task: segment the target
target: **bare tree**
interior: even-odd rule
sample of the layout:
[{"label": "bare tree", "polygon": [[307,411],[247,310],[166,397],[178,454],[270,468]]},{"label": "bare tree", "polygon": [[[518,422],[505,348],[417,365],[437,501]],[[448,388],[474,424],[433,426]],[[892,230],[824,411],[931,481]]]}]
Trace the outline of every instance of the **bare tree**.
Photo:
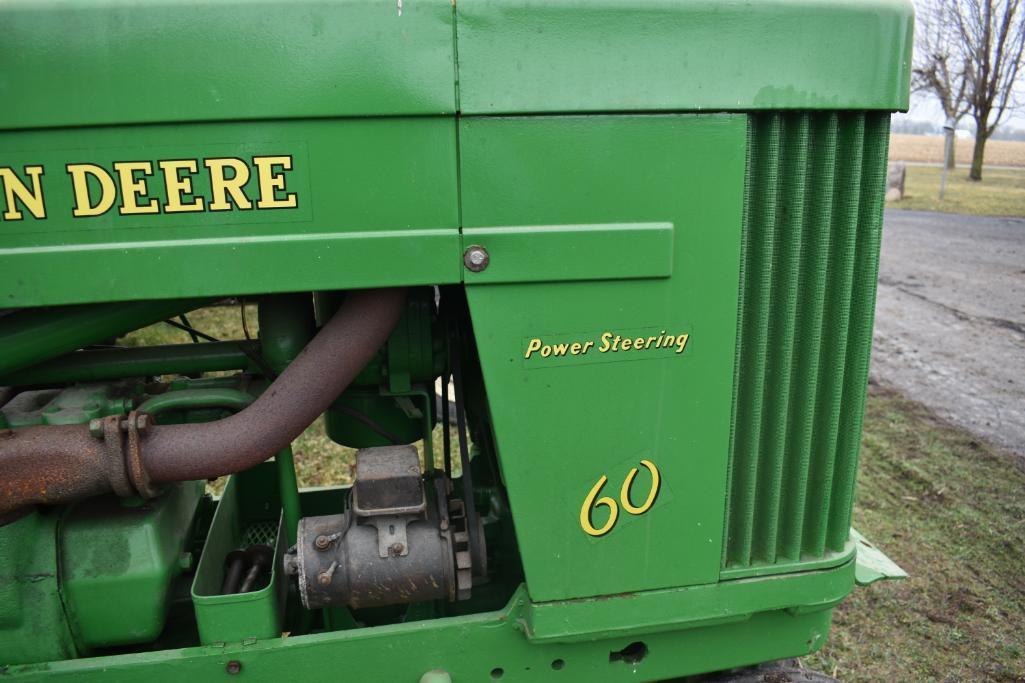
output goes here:
[{"label": "bare tree", "polygon": [[976,123],[976,132],[970,179],[981,180],[985,145],[1007,111],[1015,106],[1014,88],[1020,73],[1025,42],[1025,11],[1022,7],[1022,0],[947,0],[951,6],[951,12],[965,61],[970,111]]},{"label": "bare tree", "polygon": [[932,94],[939,101],[945,117],[946,157],[947,168],[951,169],[955,167],[953,138],[956,125],[971,108],[968,100],[969,70],[961,45],[960,36],[951,12],[952,0],[921,0],[918,4],[916,22],[916,48],[912,74],[912,91]]}]

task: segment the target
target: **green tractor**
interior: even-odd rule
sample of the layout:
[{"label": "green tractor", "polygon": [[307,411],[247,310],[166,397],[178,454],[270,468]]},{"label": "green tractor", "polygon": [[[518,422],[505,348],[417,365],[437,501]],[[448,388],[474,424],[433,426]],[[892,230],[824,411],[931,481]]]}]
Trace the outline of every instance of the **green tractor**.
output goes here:
[{"label": "green tractor", "polygon": [[[906,0],[687,0],[236,0],[13,0],[0,5],[0,677],[5,680],[164,681],[224,679],[436,683],[480,681],[652,681],[699,674],[740,682],[770,675],[759,664],[811,654],[826,642],[833,608],[858,584],[903,573],[850,527],[871,342],[891,112],[907,108],[913,16]],[[315,421],[332,442],[356,450],[348,484],[300,489],[292,445]],[[124,335],[165,321],[188,334],[189,343],[128,344]],[[224,339],[188,317],[214,305],[241,330]],[[775,664],[771,681],[808,674]]]}]

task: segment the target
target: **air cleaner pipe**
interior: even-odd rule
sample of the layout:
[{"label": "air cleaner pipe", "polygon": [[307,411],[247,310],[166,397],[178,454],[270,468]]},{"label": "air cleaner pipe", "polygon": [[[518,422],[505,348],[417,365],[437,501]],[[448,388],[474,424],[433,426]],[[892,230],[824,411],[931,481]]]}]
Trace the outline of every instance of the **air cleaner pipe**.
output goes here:
[{"label": "air cleaner pipe", "polygon": [[[210,423],[175,425],[150,425],[121,438],[105,427],[102,439],[93,436],[87,426],[42,426],[0,431],[0,515],[26,505],[63,503],[112,490],[124,491],[126,482],[140,492],[152,483],[212,478],[245,470],[268,459],[290,444],[346,388],[386,340],[405,309],[405,289],[378,289],[350,293],[342,307],[275,381],[249,407],[229,417]],[[111,448],[110,440],[124,440]],[[121,452],[122,458],[110,456]]]},{"label": "air cleaner pipe", "polygon": [[114,337],[189,311],[208,303],[203,299],[144,301],[65,306],[14,311],[0,318],[0,346],[3,350],[0,360],[0,375],[4,375],[110,337]]},{"label": "air cleaner pipe", "polygon": [[260,354],[260,344],[255,341],[221,341],[214,342],[119,348],[92,349],[72,352],[8,374],[0,375],[0,386],[39,386],[62,384],[72,382],[90,382],[135,377],[155,376],[169,374],[188,374],[232,370],[260,370],[251,358]]}]

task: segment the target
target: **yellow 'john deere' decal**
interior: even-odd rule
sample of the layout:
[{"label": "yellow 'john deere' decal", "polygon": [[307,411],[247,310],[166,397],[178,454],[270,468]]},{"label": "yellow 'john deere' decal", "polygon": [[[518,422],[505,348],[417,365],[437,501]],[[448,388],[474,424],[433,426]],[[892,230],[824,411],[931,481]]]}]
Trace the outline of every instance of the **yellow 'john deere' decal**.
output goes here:
[{"label": "yellow 'john deere' decal", "polygon": [[[108,165],[84,162],[64,163],[65,180],[71,185],[72,206],[66,208],[75,219],[102,216],[114,209],[121,215],[169,214],[242,210],[294,209],[298,207],[298,195],[287,188],[287,173],[293,169],[293,155],[258,155],[247,158],[223,157],[116,161]],[[0,165],[0,191],[6,209],[0,215],[4,221],[21,221],[28,215],[36,219],[47,219],[46,185],[52,181],[43,165],[25,165],[18,170]],[[252,189],[246,190],[252,179]]]}]

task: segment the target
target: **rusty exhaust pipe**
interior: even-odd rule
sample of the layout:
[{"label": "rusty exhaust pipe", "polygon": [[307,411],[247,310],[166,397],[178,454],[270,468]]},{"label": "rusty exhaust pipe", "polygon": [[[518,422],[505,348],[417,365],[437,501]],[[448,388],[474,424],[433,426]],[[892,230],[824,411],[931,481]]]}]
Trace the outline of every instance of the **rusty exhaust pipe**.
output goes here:
[{"label": "rusty exhaust pipe", "polygon": [[159,483],[212,478],[241,471],[267,460],[290,443],[323,412],[352,381],[385,342],[404,311],[405,289],[379,289],[351,292],[340,309],[289,366],[250,406],[230,417],[210,423],[179,425],[150,425],[145,415],[113,416],[104,419],[100,426],[42,426],[0,431],[0,517],[25,505],[65,503],[110,491],[123,495],[154,495]]}]

